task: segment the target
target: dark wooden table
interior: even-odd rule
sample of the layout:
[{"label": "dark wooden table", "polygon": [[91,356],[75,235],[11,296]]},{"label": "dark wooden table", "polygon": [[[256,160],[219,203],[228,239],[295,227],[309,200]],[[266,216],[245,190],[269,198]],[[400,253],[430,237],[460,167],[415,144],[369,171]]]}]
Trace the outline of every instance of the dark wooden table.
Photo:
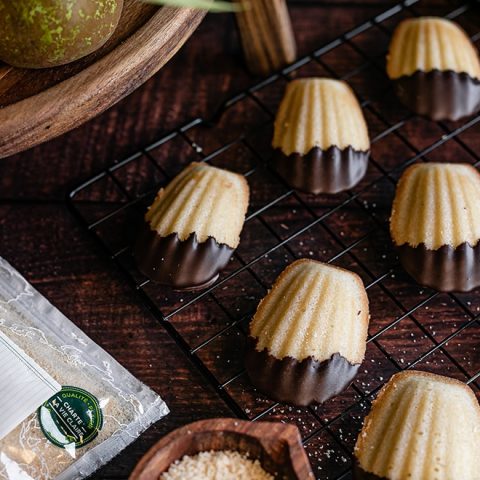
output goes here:
[{"label": "dark wooden table", "polygon": [[[181,425],[202,418],[233,415],[225,404],[146,309],[118,271],[82,228],[66,206],[65,198],[68,191],[115,160],[128,156],[191,118],[211,115],[220,101],[247,87],[256,80],[246,72],[242,62],[237,34],[231,15],[210,15],[175,58],[157,75],[115,107],[69,134],[19,155],[0,161],[0,195],[1,255],[14,265],[36,288],[135,375],[163,396],[171,410],[170,415],[151,428],[117,458],[93,477],[125,479],[145,451],[164,434]],[[385,9],[391,2],[385,0],[354,2],[291,1],[291,11],[300,54],[308,52]],[[437,296],[430,307],[417,314],[433,334],[433,340],[420,331],[418,348],[435,341],[436,335],[448,335],[450,330],[431,320],[435,312],[457,325],[464,317],[480,308],[480,295],[459,296],[459,303],[447,296]],[[402,315],[402,310],[426,297],[425,289],[412,288],[410,280],[403,275],[401,287],[394,293],[401,298],[400,306],[393,303],[375,287],[375,309],[371,319],[378,327]],[[480,358],[475,346],[479,339],[477,323],[457,351],[452,347],[452,355],[461,361],[466,355],[464,381],[480,370]],[[422,121],[406,125],[404,133],[411,143],[413,153],[426,147],[433,135]],[[409,352],[404,352],[409,329],[392,330],[383,347],[393,346],[398,364],[408,362]],[[341,233],[343,224],[353,232],[366,226],[359,220],[338,217],[329,227]],[[480,147],[478,128],[462,139],[472,151]],[[401,149],[391,143],[378,148],[377,156]],[[442,11],[445,1],[430,1],[429,12]],[[378,201],[390,201],[392,188],[388,193],[380,192]],[[437,370],[448,374],[443,358],[433,363],[440,366]],[[460,155],[457,143],[445,151],[450,155]],[[193,310],[188,320],[193,326],[200,312]],[[395,370],[383,365],[379,370],[387,377]],[[339,69],[350,60],[338,58]],[[394,291],[390,284],[396,279],[386,279],[384,283]],[[171,149],[170,156],[182,154]],[[387,245],[388,236],[379,239]],[[463,353],[470,345],[472,353]],[[384,379],[375,378],[377,385]],[[316,471],[321,479],[324,473]]]}]

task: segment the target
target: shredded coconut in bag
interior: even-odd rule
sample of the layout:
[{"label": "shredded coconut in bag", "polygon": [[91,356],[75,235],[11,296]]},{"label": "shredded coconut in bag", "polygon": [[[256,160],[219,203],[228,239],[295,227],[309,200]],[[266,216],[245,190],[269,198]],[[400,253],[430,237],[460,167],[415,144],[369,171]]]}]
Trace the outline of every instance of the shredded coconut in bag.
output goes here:
[{"label": "shredded coconut in bag", "polygon": [[[0,392],[7,399],[6,408],[0,416],[0,420],[16,418],[32,399],[43,398],[44,404],[34,406],[34,410],[2,438],[0,424],[0,480],[66,480],[83,479],[105,464],[139,436],[145,429],[168,413],[168,408],[160,397],[134,377],[71,322],[42,296],[14,269],[0,257],[0,359],[6,358],[3,381],[7,391]],[[22,402],[22,395],[29,399]]]}]

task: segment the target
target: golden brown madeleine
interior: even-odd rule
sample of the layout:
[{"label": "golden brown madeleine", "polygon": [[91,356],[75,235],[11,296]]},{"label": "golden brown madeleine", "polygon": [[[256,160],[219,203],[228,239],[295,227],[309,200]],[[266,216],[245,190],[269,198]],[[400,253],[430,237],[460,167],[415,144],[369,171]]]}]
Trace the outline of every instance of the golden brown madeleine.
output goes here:
[{"label": "golden brown madeleine", "polygon": [[480,64],[477,51],[464,31],[455,23],[447,19],[434,17],[422,17],[402,21],[395,30],[390,46],[387,58],[387,74],[394,82],[398,96],[408,107],[417,113],[427,116],[435,120],[455,120],[474,113],[480,109]]},{"label": "golden brown madeleine", "polygon": [[314,402],[323,402],[345,389],[351,382],[364,358],[369,318],[368,298],[361,279],[353,272],[312,260],[302,259],[294,262],[283,271],[267,295],[261,302],[250,324],[249,341],[246,357],[246,368],[252,383],[261,391],[275,400],[300,405],[308,405]]},{"label": "golden brown madeleine", "polygon": [[151,279],[178,289],[191,289],[202,288],[214,282],[218,276],[219,271],[224,268],[238,244],[248,206],[249,192],[248,184],[243,176],[202,163],[193,162],[168,184],[166,188],[160,190],[145,216],[145,224],[137,242],[134,253],[140,271]]},{"label": "golden brown madeleine", "polygon": [[366,418],[362,430],[358,437],[355,449],[356,464],[354,474],[355,480],[372,480],[376,479],[393,480],[475,480],[479,479],[478,456],[480,449],[480,407],[472,390],[462,382],[446,377],[418,371],[406,371],[394,375],[382,389],[373,403],[370,414]]},{"label": "golden brown madeleine", "polygon": [[480,285],[480,174],[473,166],[466,164],[438,163],[421,163],[409,167],[403,174],[398,184],[392,210],[390,225],[391,235],[405,270],[420,283],[442,291],[468,291]]},{"label": "golden brown madeleine", "polygon": [[353,92],[345,82],[323,78],[303,78],[291,82],[288,86],[276,116],[273,141],[274,154],[272,162],[274,167],[289,185],[299,190],[314,193],[334,193],[351,188],[357,184],[365,174],[368,164],[370,144],[367,127],[361,108]]}]

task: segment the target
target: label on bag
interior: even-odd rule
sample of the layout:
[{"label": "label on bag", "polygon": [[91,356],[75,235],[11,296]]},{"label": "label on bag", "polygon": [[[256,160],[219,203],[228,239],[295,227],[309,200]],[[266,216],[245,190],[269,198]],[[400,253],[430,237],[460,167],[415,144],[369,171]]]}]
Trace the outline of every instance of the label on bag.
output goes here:
[{"label": "label on bag", "polygon": [[103,414],[98,401],[96,397],[87,391],[78,387],[64,386],[61,390],[45,402],[39,409],[38,414],[41,428],[44,434],[50,442],[59,447],[64,448],[72,454],[76,448],[84,446],[96,438],[103,425]]},{"label": "label on bag", "polygon": [[0,420],[0,441],[6,436],[29,416],[37,411],[39,406],[54,394],[60,391],[61,387],[54,379],[7,336],[0,331],[0,389],[1,397]]}]

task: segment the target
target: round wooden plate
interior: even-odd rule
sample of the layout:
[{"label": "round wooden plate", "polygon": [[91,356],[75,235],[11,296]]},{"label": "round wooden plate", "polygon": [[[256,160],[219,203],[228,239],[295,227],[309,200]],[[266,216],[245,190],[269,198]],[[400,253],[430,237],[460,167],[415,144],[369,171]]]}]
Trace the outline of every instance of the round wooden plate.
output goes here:
[{"label": "round wooden plate", "polygon": [[113,37],[98,51],[76,62],[60,67],[41,70],[16,69],[0,63],[0,158],[14,154],[50,139],[76,127],[102,112],[130,93],[158,71],[177,51],[195,30],[205,15],[204,11],[166,7],[160,8],[133,0],[126,0],[121,21]]}]

